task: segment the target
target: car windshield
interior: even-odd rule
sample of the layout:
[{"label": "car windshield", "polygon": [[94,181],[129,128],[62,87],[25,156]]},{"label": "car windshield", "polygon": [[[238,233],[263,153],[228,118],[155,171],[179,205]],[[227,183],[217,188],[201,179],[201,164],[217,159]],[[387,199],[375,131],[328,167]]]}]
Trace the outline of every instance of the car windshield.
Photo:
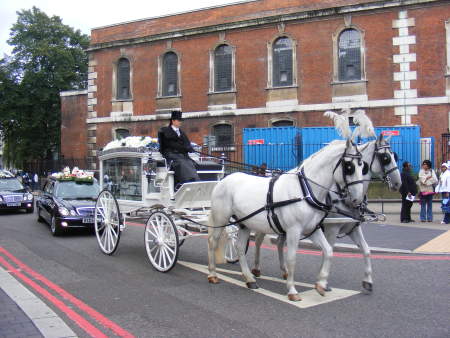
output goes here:
[{"label": "car windshield", "polygon": [[17,179],[13,178],[7,178],[5,179],[0,179],[0,191],[12,191],[21,190],[25,188],[23,186]]},{"label": "car windshield", "polygon": [[80,183],[73,181],[68,181],[66,182],[59,182],[56,189],[55,196],[59,198],[66,199],[96,199],[100,191],[100,187],[97,181],[94,181],[94,183]]}]

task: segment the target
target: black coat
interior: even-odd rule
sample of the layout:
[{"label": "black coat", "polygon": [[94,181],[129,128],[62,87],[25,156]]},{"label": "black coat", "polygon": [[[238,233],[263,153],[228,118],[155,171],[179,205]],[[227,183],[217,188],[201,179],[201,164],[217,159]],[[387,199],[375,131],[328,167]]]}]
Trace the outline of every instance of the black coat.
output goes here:
[{"label": "black coat", "polygon": [[402,171],[401,176],[402,184],[400,188],[400,192],[402,195],[406,195],[409,193],[413,194],[411,195],[416,195],[418,191],[416,183],[414,179],[409,171]]},{"label": "black coat", "polygon": [[163,156],[165,156],[169,153],[175,153],[186,154],[189,152],[194,152],[192,147],[190,141],[185,133],[180,129],[180,136],[178,136],[171,126],[161,128],[158,134],[158,139],[160,146],[160,151]]}]

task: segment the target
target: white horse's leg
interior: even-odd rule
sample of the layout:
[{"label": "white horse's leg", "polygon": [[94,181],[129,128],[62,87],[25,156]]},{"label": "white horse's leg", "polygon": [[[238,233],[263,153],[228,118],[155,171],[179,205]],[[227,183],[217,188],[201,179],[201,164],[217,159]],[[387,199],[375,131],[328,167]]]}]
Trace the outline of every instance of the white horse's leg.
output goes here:
[{"label": "white horse's leg", "polygon": [[[220,251],[219,248],[221,236],[224,229],[224,227],[220,227],[220,225],[227,224],[227,218],[223,216],[215,217],[212,212],[209,216],[208,226],[208,267],[209,271],[208,280],[211,283],[215,284],[220,283],[216,273],[216,265],[218,258],[222,259],[221,257],[217,257],[217,254],[221,254],[217,251]],[[218,218],[222,218],[221,222],[218,221]]]},{"label": "white horse's leg", "polygon": [[331,265],[331,259],[333,252],[332,248],[326,239],[323,232],[319,229],[314,232],[310,237],[313,242],[321,248],[322,252],[322,262],[320,270],[318,275],[318,279],[315,286],[316,290],[320,295],[325,296],[325,290],[327,289],[328,279],[329,274]]},{"label": "white horse's leg", "polygon": [[[343,224],[337,223],[335,224],[325,224],[324,229],[324,234],[327,241],[332,248],[334,248],[335,243],[340,230],[342,228]],[[327,285],[325,289],[326,292],[331,291],[331,288]]]},{"label": "white horse's leg", "polygon": [[282,273],[282,278],[287,280],[288,274],[286,263],[284,257],[284,248],[286,241],[286,236],[287,235],[283,234],[279,236],[277,240],[277,250],[278,252],[280,269]]},{"label": "white horse's leg", "polygon": [[255,277],[260,277],[261,273],[260,268],[260,249],[263,241],[265,237],[265,233],[256,233],[255,236],[255,254],[254,267],[251,271]]},{"label": "white horse's leg", "polygon": [[290,227],[286,236],[287,250],[286,260],[287,270],[287,279],[288,299],[291,301],[300,301],[301,299],[295,287],[294,279],[296,259],[297,250],[300,237],[300,229],[297,227]]},{"label": "white horse's leg", "polygon": [[372,270],[370,255],[370,249],[365,239],[360,226],[356,227],[349,235],[354,242],[359,246],[363,254],[364,258],[365,267],[364,272],[365,275],[362,284],[363,288],[368,292],[372,292],[373,289]]},{"label": "white horse's leg", "polygon": [[247,287],[251,289],[257,289],[258,287],[255,279],[249,268],[246,257],[245,250],[250,234],[250,229],[244,226],[239,229],[237,248],[241,270],[244,278],[246,282]]}]

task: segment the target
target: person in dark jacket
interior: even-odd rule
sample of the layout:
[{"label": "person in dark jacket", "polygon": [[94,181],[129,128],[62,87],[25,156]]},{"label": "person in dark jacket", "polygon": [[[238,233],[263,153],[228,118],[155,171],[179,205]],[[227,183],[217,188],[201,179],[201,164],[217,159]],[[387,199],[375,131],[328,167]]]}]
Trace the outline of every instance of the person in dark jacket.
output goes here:
[{"label": "person in dark jacket", "polygon": [[400,192],[402,196],[402,200],[400,217],[400,221],[403,223],[415,222],[411,218],[411,209],[413,202],[414,197],[417,193],[417,186],[415,181],[412,175],[412,165],[408,162],[403,162],[403,169],[401,175],[402,184],[400,188]]},{"label": "person in dark jacket", "polygon": [[182,122],[182,111],[172,111],[169,126],[161,128],[158,134],[158,139],[160,147],[160,152],[166,160],[175,173],[175,184],[181,184],[187,182],[198,181],[199,179],[193,160],[188,155],[189,152],[194,152],[189,139],[185,133],[180,129]]}]

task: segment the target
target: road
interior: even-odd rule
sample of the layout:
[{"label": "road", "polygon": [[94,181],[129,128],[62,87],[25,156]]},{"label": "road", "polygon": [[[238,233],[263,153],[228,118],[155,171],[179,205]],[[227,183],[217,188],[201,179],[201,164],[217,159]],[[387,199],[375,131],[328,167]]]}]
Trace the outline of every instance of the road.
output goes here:
[{"label": "road", "polygon": [[[266,245],[262,255],[262,273],[273,278],[259,280],[260,289],[255,292],[243,287],[238,265],[229,264],[221,266],[226,280],[217,285],[208,284],[205,272],[207,261],[207,239],[199,238],[188,239],[181,249],[178,265],[168,273],[160,273],[152,269],[145,252],[142,225],[131,223],[124,232],[117,252],[112,257],[102,254],[97,245],[95,236],[86,232],[75,232],[60,238],[52,237],[47,225],[37,222],[35,214],[9,213],[0,215],[0,269],[8,270],[16,279],[50,307],[79,337],[99,336],[174,337],[417,337],[448,337],[450,333],[448,317],[450,287],[448,282],[450,257],[446,255],[414,255],[378,254],[373,257],[374,291],[371,295],[361,293],[361,282],[363,275],[363,262],[360,256],[352,253],[336,253],[329,281],[333,291],[322,298],[312,289],[321,259],[316,250],[299,249],[295,281],[303,283],[298,288],[303,298],[303,302],[291,303],[287,301],[285,284],[280,277],[274,246]],[[253,258],[253,247],[249,248],[249,258]]]}]

